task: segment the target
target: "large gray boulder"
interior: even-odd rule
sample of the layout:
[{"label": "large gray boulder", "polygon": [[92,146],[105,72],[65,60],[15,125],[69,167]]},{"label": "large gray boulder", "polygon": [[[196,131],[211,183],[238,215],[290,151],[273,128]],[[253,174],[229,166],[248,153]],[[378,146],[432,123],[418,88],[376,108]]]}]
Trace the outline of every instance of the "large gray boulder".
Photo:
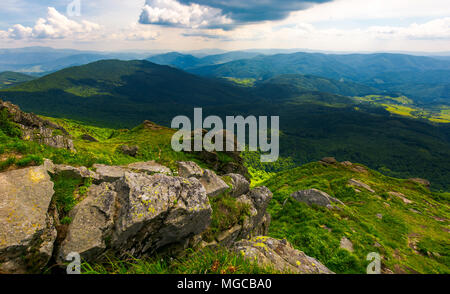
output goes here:
[{"label": "large gray boulder", "polygon": [[282,273],[303,274],[334,274],[330,270],[321,263],[315,259],[306,255],[304,252],[295,249],[285,240],[279,240],[267,237],[263,237],[259,236],[250,240],[243,240],[234,244],[234,250],[249,260],[256,262],[263,267],[270,267]]},{"label": "large gray boulder", "polygon": [[189,178],[191,177],[200,178],[203,176],[203,169],[193,162],[178,162],[178,175],[182,177]]},{"label": "large gray boulder", "polygon": [[113,183],[104,183],[99,186],[92,186],[86,199],[76,206],[73,212],[73,220],[68,229],[67,237],[63,242],[58,255],[61,259],[70,252],[79,252],[86,261],[94,261],[101,257],[103,253],[111,253],[117,257],[126,257],[131,255],[137,258],[146,256],[155,252],[164,250],[186,248],[191,239],[200,234],[210,225],[212,210],[204,188],[197,179],[187,179],[179,177],[172,177],[162,174],[148,175],[127,172],[125,176]]},{"label": "large gray boulder", "polygon": [[315,205],[331,208],[333,203],[334,204],[339,204],[343,205],[345,204],[338,199],[333,197],[322,191],[315,189],[309,189],[307,190],[303,190],[295,192],[290,196],[296,200],[305,203],[310,206],[314,204]]},{"label": "large gray boulder", "polygon": [[89,191],[87,198],[77,205],[70,213],[72,220],[67,233],[66,237],[62,243],[58,255],[59,261],[64,261],[67,256],[73,252],[79,253],[84,260],[91,260],[97,257],[107,249],[107,241],[111,236],[114,223],[114,213],[117,194],[114,190],[114,184],[108,183],[103,183],[98,186],[92,186]]},{"label": "large gray boulder", "polygon": [[9,273],[27,273],[39,272],[48,262],[52,254],[54,242],[56,238],[56,231],[53,218],[49,212],[50,205],[54,192],[52,183],[46,167],[40,166],[0,173],[0,272]]},{"label": "large gray boulder", "polygon": [[210,170],[205,170],[202,176],[199,180],[206,190],[207,195],[210,197],[214,197],[219,195],[227,191],[227,190],[231,188],[218,176],[212,171]]}]

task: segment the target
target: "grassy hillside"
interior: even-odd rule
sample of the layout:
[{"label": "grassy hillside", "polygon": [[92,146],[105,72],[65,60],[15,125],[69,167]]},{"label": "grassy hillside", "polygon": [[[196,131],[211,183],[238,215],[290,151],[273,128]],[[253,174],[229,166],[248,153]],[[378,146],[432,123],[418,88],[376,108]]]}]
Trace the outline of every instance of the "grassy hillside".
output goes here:
[{"label": "grassy hillside", "polygon": [[13,72],[7,71],[8,72],[4,72],[0,73],[0,89],[5,88],[11,87],[34,79],[34,77],[20,73]]},{"label": "grassy hillside", "polygon": [[[2,112],[0,119],[0,172],[12,168],[42,163],[44,158],[50,159],[57,164],[66,164],[90,167],[96,163],[110,165],[122,165],[142,161],[154,160],[176,171],[177,161],[194,161],[204,167],[209,167],[200,160],[198,154],[192,153],[176,152],[172,150],[170,142],[175,130],[163,127],[147,122],[132,129],[117,129],[101,128],[66,119],[45,118],[65,128],[73,138],[76,153],[68,150],[55,148],[20,139],[20,132],[15,124],[10,122],[7,116]],[[123,145],[138,146],[139,150],[136,158],[123,154],[118,148]],[[93,142],[83,139],[83,135],[89,135],[98,141]],[[232,160],[224,154],[218,159]]]},{"label": "grassy hillside", "polygon": [[[448,236],[450,193],[433,193],[423,186],[408,180],[402,180],[388,177],[360,165],[346,166],[340,164],[326,166],[319,163],[311,163],[301,167],[276,174],[262,184],[267,186],[275,194],[269,209],[272,217],[270,235],[279,238],[285,238],[297,248],[316,258],[336,273],[364,273],[367,265],[366,257],[371,252],[376,252],[383,256],[382,263],[384,271],[388,269],[397,273],[450,273],[450,242]],[[332,210],[316,206],[310,207],[303,203],[299,203],[290,197],[294,191],[315,188],[326,192],[344,202],[345,206],[340,209]],[[360,187],[358,192],[347,184],[349,179],[357,179],[370,186],[375,192],[374,194]],[[340,247],[340,241],[344,236],[353,243],[354,253]],[[359,167],[360,172],[356,171],[355,167]],[[401,197],[407,198],[406,203]]]},{"label": "grassy hillside", "polygon": [[3,91],[0,95],[6,100],[10,100],[20,105],[24,110],[39,113],[44,115],[75,119],[104,126],[121,127],[132,127],[148,118],[159,123],[169,124],[172,118],[195,106],[206,106],[231,103],[239,103],[255,100],[246,89],[235,87],[228,84],[191,75],[171,67],[158,65],[145,61],[128,61],[109,60],[96,62],[85,66],[69,68],[17,87]]}]

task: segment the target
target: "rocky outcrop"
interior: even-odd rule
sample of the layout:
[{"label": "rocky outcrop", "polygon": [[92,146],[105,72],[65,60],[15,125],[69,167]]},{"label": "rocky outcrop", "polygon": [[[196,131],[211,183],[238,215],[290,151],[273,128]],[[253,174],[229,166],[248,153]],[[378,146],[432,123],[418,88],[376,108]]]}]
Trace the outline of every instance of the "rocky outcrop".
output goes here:
[{"label": "rocky outcrop", "polygon": [[[202,241],[204,233],[210,226],[212,217],[211,199],[222,193],[228,193],[239,203],[248,204],[248,210],[245,214],[245,218],[236,225],[214,235],[214,243],[229,247],[239,240],[267,234],[270,220],[267,208],[273,194],[265,187],[250,189],[249,183],[242,175],[230,174],[221,178],[212,171],[193,167],[194,172],[201,176],[197,179],[192,173],[185,173],[187,177],[171,176],[171,170],[154,162],[143,162],[122,166],[94,165],[95,172],[84,167],[55,164],[46,159],[42,166],[0,173],[0,221],[4,226],[0,227],[0,272],[15,273],[37,272],[45,266],[50,259],[62,264],[70,253],[79,253],[84,261],[91,262],[101,261],[104,256],[145,258],[156,253],[180,253],[190,246],[196,247],[205,243]],[[71,178],[92,178],[94,184],[89,187],[87,194],[69,213],[70,224],[62,225],[59,221],[52,199],[54,192],[50,174]]]},{"label": "rocky outcrop", "polygon": [[231,188],[218,176],[213,172],[210,170],[205,170],[199,180],[201,184],[205,187],[207,195],[211,197],[214,197],[219,195]]},{"label": "rocky outcrop", "polygon": [[282,273],[303,274],[334,274],[330,270],[321,263],[315,259],[298,250],[294,249],[286,240],[279,240],[267,237],[257,237],[250,240],[245,240],[238,242],[234,245],[234,250],[246,258],[252,261],[256,261],[261,266],[266,267],[270,267]]},{"label": "rocky outcrop", "polygon": [[12,120],[21,128],[22,134],[22,139],[36,142],[57,148],[66,149],[73,151],[76,151],[72,140],[68,132],[63,128],[47,120],[45,120],[31,113],[26,113],[20,110],[18,106],[8,102],[4,102],[0,100],[0,112],[5,108],[10,115]]},{"label": "rocky outcrop", "polygon": [[105,183],[91,188],[87,198],[77,205],[72,212],[73,221],[69,227],[67,237],[63,242],[57,258],[63,259],[69,252],[79,252],[84,259],[90,261],[98,259],[104,252],[113,253],[116,257],[126,256],[131,254],[136,258],[153,253],[168,247],[180,247],[185,248],[191,238],[201,233],[209,226],[212,212],[205,190],[198,180],[194,179],[187,180],[180,177],[170,177],[162,174],[150,175],[127,172],[124,177],[113,183]]},{"label": "rocky outcrop", "polygon": [[45,166],[40,166],[0,173],[0,272],[13,273],[39,272],[47,263],[52,255],[53,247],[56,236],[56,231],[53,219],[49,213],[50,204],[54,193],[53,186]]},{"label": "rocky outcrop", "polygon": [[250,186],[250,184],[248,180],[243,176],[239,174],[228,174],[223,177],[224,178],[229,178],[231,186],[232,186],[230,194],[233,197],[237,197],[246,193],[249,192]]},{"label": "rocky outcrop", "polygon": [[310,206],[314,204],[315,205],[321,206],[329,208],[331,208],[334,206],[331,204],[336,204],[345,205],[343,202],[336,198],[332,197],[326,193],[322,191],[315,189],[311,189],[307,190],[303,190],[295,192],[291,195],[291,197],[300,202],[306,203],[306,204]]}]

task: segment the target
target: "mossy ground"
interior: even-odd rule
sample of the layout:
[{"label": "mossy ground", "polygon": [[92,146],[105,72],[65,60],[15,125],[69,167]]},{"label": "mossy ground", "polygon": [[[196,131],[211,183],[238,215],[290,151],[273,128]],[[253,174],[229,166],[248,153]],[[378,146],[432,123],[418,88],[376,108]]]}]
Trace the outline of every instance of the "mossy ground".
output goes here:
[{"label": "mossy ground", "polygon": [[[376,252],[383,256],[382,265],[395,272],[442,273],[450,273],[450,241],[448,230],[450,215],[448,193],[432,193],[426,188],[411,181],[391,178],[370,170],[366,173],[356,172],[342,165],[325,166],[319,163],[311,163],[298,168],[277,174],[263,183],[275,194],[269,208],[272,219],[269,235],[278,238],[286,238],[298,249],[315,258],[337,273],[364,273],[369,262],[365,260],[369,253]],[[331,210],[316,206],[310,207],[305,204],[296,202],[290,196],[292,192],[311,188],[319,189],[344,202],[346,206],[338,210]],[[352,178],[358,179],[375,189],[375,194],[363,189],[358,193],[346,183]],[[341,237],[347,237],[353,243],[354,253],[340,248]],[[388,192],[402,193],[414,203],[406,204],[401,198],[388,194]],[[377,214],[382,214],[382,219],[377,218]]]},{"label": "mossy ground", "polygon": [[437,123],[450,123],[450,115],[449,106],[442,105],[430,106],[426,108],[422,108],[417,106],[414,101],[405,96],[393,97],[389,96],[377,95],[370,95],[362,97],[354,97],[357,101],[379,105],[383,107],[388,111],[393,114],[407,117],[411,118],[422,119]]}]

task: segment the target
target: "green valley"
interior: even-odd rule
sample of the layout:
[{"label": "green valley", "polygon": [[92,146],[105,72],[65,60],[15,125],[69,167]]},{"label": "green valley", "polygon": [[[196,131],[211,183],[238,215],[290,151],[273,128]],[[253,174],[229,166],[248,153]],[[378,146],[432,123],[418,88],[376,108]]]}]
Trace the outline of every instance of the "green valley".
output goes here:
[{"label": "green valley", "polygon": [[119,128],[131,128],[148,119],[167,127],[176,115],[193,116],[193,107],[202,107],[205,115],[217,115],[223,118],[228,115],[280,116],[281,130],[281,156],[290,158],[298,165],[317,160],[325,156],[333,156],[340,160],[349,160],[365,164],[370,167],[396,177],[418,177],[430,179],[433,189],[448,189],[449,182],[450,151],[448,147],[450,126],[446,124],[434,124],[401,116],[392,116],[381,103],[361,103],[349,97],[318,91],[316,89],[327,89],[332,92],[346,94],[364,93],[371,89],[361,85],[308,76],[283,76],[244,87],[219,80],[195,76],[174,68],[158,65],[145,61],[122,61],[108,60],[66,69],[15,87],[0,91],[0,97],[18,104],[25,110],[46,116],[70,119],[102,127]]}]

